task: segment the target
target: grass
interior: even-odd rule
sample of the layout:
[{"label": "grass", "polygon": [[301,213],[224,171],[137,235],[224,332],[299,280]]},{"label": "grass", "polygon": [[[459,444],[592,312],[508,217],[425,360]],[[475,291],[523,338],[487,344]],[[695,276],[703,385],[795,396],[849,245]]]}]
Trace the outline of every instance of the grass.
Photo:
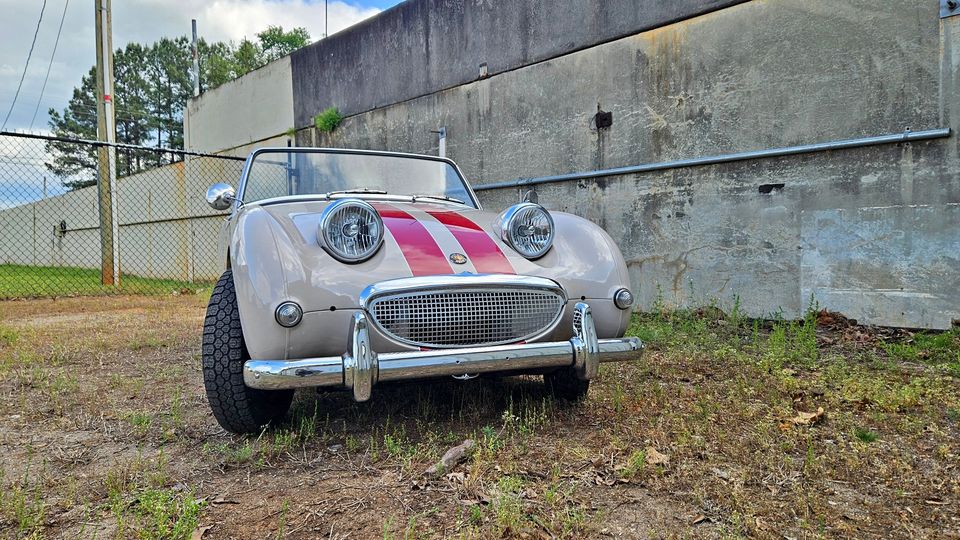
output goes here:
[{"label": "grass", "polygon": [[879,439],[879,435],[876,433],[868,429],[858,427],[854,431],[854,436],[862,442],[866,443],[870,443],[874,442]]},{"label": "grass", "polygon": [[314,124],[317,130],[324,133],[330,133],[336,129],[340,124],[342,122],[343,118],[339,111],[336,107],[329,107],[315,116],[314,119]]},{"label": "grass", "polygon": [[193,283],[175,280],[142,278],[130,275],[122,275],[120,288],[101,285],[100,270],[66,267],[47,267],[12,265],[0,265],[0,299],[34,298],[38,297],[118,294],[137,294],[160,295],[186,290],[192,292],[201,287],[208,287],[209,283]]},{"label": "grass", "polygon": [[[0,537],[185,538],[198,527],[213,524],[216,537],[555,538],[623,537],[871,537],[902,530],[937,531],[949,522],[958,499],[943,479],[954,477],[960,461],[960,383],[949,366],[958,359],[957,330],[937,333],[820,326],[813,310],[802,320],[753,321],[713,306],[692,310],[665,309],[633,317],[629,332],[648,341],[644,356],[631,363],[604,364],[586,402],[569,405],[551,400],[538,379],[527,378],[378,386],[371,402],[358,404],[341,392],[298,392],[288,421],[251,436],[233,436],[217,428],[206,405],[198,355],[198,335],[204,312],[202,296],[81,298],[0,303],[0,431],[11,434],[12,445],[0,440],[4,471],[0,476]],[[477,448],[465,462],[432,479],[421,474],[449,448],[470,438]],[[825,412],[811,423],[804,417],[821,409]]]}]

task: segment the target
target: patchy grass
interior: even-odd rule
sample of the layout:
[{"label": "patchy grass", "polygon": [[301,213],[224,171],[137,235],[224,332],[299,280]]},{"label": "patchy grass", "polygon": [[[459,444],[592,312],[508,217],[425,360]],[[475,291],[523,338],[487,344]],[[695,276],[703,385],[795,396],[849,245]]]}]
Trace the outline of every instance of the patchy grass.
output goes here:
[{"label": "patchy grass", "polygon": [[0,299],[35,298],[39,297],[117,294],[155,294],[160,295],[184,291],[193,294],[198,288],[210,287],[210,283],[195,283],[173,280],[143,278],[130,275],[122,275],[120,288],[101,285],[100,270],[65,267],[47,267],[11,265],[0,265]]},{"label": "patchy grass", "polygon": [[[958,360],[957,331],[916,333],[858,327],[814,310],[801,321],[755,321],[711,307],[681,311],[664,309],[634,318],[629,331],[647,340],[647,352],[633,363],[605,364],[586,401],[575,405],[553,402],[535,377],[378,386],[370,403],[358,404],[341,392],[300,392],[287,423],[249,437],[230,436],[216,426],[206,405],[197,349],[206,298],[199,296],[73,298],[3,302],[0,311],[0,537],[187,538],[200,527],[213,526],[203,538],[430,537],[493,538],[677,537],[682,538],[792,537],[957,537],[960,454],[960,380],[951,366]],[[477,449],[466,462],[433,479],[421,474],[447,450],[470,437]]]}]

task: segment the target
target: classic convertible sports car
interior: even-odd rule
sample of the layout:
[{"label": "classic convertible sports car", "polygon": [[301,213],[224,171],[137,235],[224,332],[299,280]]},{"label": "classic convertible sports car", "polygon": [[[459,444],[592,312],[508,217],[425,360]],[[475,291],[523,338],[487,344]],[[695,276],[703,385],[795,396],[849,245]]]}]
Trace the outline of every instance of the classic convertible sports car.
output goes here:
[{"label": "classic convertible sports car", "polygon": [[221,251],[226,270],[216,285],[206,313],[202,346],[202,368],[208,400],[218,423],[231,432],[255,432],[285,416],[296,387],[338,387],[350,390],[357,401],[369,400],[373,386],[381,382],[448,377],[467,379],[482,374],[541,374],[556,397],[573,400],[583,397],[601,362],[632,359],[643,346],[637,337],[623,338],[633,301],[625,263],[616,245],[600,227],[574,215],[548,211],[533,202],[521,202],[498,214],[482,211],[475,195],[452,160],[429,156],[356,150],[300,148],[256,149],[247,159],[236,191],[227,184],[211,185],[206,197],[213,209],[231,211],[221,231]]}]

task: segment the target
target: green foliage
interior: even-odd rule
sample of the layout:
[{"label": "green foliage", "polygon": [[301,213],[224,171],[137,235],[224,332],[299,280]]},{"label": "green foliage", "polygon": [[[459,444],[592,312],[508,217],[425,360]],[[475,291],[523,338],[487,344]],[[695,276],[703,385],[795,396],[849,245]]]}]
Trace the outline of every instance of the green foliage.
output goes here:
[{"label": "green foliage", "polygon": [[854,431],[854,436],[862,442],[866,443],[870,443],[874,442],[880,438],[878,434],[868,429],[857,427]]},{"label": "green foliage", "polygon": [[326,133],[330,133],[338,127],[343,118],[336,107],[329,107],[314,117],[314,123],[317,130]]},{"label": "green foliage", "polygon": [[628,459],[626,464],[621,471],[621,476],[626,479],[631,479],[638,475],[643,469],[646,463],[646,452],[643,450],[635,450]]},{"label": "green foliage", "polygon": [[1,325],[0,326],[0,347],[11,346],[15,344],[19,337],[19,335],[17,331],[11,328]]},{"label": "green foliage", "polygon": [[304,27],[298,27],[286,32],[281,26],[271,26],[265,30],[257,34],[259,45],[259,60],[264,64],[280,58],[287,55],[296,50],[308,45],[310,41],[310,34]]},{"label": "green foliage", "polygon": [[960,329],[955,328],[946,332],[920,332],[915,334],[909,339],[900,341],[883,343],[883,349],[892,360],[907,362],[919,362],[942,366],[954,376],[960,377]]},{"label": "green foliage", "polygon": [[501,532],[518,529],[523,515],[522,493],[524,487],[522,479],[510,476],[503,476],[497,483],[495,490],[495,496],[491,503],[492,509]]},{"label": "green foliage", "polygon": [[817,313],[812,308],[801,321],[790,321],[776,320],[767,341],[764,353],[760,360],[761,364],[769,373],[778,370],[789,364],[793,364],[808,367],[812,366],[818,360],[818,353],[816,335]]},{"label": "green foliage", "polygon": [[[152,44],[129,43],[114,53],[114,68],[115,86],[113,95],[117,143],[177,148],[183,147],[182,106],[193,94],[191,44],[186,36],[174,38],[163,38]],[[299,27],[286,32],[281,26],[271,26],[257,34],[257,41],[243,39],[238,46],[231,43],[198,41],[198,57],[201,92],[214,88],[243,75],[308,44],[311,39],[306,29]],[[49,110],[49,126],[56,136],[97,140],[96,70],[94,66],[81,80],[63,111]],[[52,158],[45,165],[50,172],[60,177],[65,188],[76,189],[95,185],[97,162],[96,150],[93,146],[50,141],[45,145]],[[120,149],[117,153],[117,171],[120,176],[126,176],[179,159],[176,155],[132,149]]]},{"label": "green foliage", "polygon": [[15,482],[11,485],[5,486],[5,475],[3,469],[0,469],[0,486],[4,486],[4,489],[0,489],[0,523],[6,521],[12,523],[16,526],[16,537],[24,538],[29,537],[41,537],[46,507],[44,503],[44,495],[41,489],[42,480],[38,479],[32,489],[28,484],[29,477],[25,473],[22,482]]},{"label": "green foliage", "polygon": [[166,489],[147,489],[139,494],[134,512],[140,523],[138,537],[145,540],[160,539],[187,539],[198,524],[202,503],[194,498],[192,493],[181,493]]}]

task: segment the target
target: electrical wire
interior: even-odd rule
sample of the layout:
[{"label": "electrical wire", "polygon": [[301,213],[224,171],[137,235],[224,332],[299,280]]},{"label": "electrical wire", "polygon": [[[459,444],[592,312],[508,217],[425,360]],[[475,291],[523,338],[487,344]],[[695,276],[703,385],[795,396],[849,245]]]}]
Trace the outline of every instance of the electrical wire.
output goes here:
[{"label": "electrical wire", "polygon": [[34,36],[28,54],[26,63],[13,100],[0,130],[4,130],[15,106],[17,100],[32,56],[41,24],[46,5],[47,5],[47,0],[43,0],[43,3]]},{"label": "electrical wire", "polygon": [[30,127],[29,129],[32,129],[42,102],[43,97],[58,46],[61,35],[68,6],[69,6],[69,0],[65,0],[64,8],[62,14],[57,34],[44,80],[33,116],[31,120]]}]

